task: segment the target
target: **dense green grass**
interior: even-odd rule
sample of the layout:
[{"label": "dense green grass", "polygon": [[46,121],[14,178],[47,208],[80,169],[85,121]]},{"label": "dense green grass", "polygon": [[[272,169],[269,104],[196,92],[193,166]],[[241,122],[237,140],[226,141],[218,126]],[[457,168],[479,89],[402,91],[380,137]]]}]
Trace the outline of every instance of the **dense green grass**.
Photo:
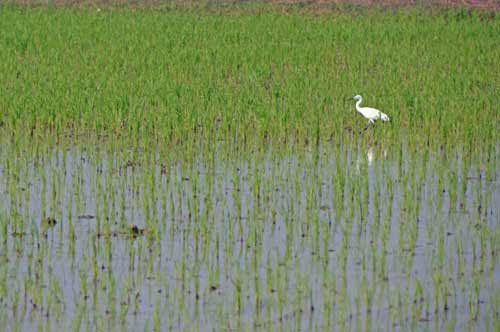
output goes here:
[{"label": "dense green grass", "polygon": [[67,134],[96,136],[103,134],[145,142],[177,143],[201,139],[223,139],[239,142],[285,141],[314,142],[330,139],[340,143],[352,139],[351,129],[357,133],[366,123],[355,110],[351,97],[358,93],[364,96],[364,105],[377,107],[390,115],[392,122],[378,127],[367,136],[385,142],[412,141],[431,144],[495,142],[499,139],[500,69],[500,20],[497,15],[448,11],[430,15],[427,11],[419,9],[394,11],[352,9],[349,13],[285,14],[259,7],[228,12],[223,15],[206,12],[112,9],[30,8],[0,5],[0,120],[2,131],[21,136],[33,135],[42,139]]}]

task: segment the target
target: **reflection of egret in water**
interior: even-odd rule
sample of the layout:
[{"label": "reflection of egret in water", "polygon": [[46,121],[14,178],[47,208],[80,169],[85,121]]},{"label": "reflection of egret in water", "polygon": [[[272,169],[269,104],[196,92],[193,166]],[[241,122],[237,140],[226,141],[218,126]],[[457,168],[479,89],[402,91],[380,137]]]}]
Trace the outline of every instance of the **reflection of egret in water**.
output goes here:
[{"label": "reflection of egret in water", "polygon": [[[364,151],[360,151],[360,152],[356,161],[356,169],[359,173],[362,165],[366,162],[367,166],[372,166],[373,163],[376,157],[376,152],[374,146],[369,146],[366,151],[366,156]],[[385,159],[387,158],[387,149],[382,149],[384,150],[380,151],[380,155]]]},{"label": "reflection of egret in water", "polygon": [[356,162],[356,172],[358,173],[364,168],[371,166],[372,163],[374,158],[374,152],[373,147],[370,146],[366,151],[364,148],[361,148],[357,155]]},{"label": "reflection of egret in water", "polygon": [[373,147],[369,147],[367,153],[367,158],[368,164],[370,167],[374,158],[374,154]]}]

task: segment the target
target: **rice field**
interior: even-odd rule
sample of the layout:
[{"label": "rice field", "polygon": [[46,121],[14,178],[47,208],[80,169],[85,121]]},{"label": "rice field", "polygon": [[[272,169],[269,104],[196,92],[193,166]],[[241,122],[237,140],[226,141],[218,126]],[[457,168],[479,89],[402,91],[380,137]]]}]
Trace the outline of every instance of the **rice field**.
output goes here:
[{"label": "rice field", "polygon": [[[300,6],[207,4],[190,8],[171,4],[155,7],[69,7],[0,5],[0,305],[0,325],[7,331],[481,331],[500,331],[500,20],[494,12],[461,9],[379,8],[344,6],[318,12]],[[363,94],[363,105],[378,107],[392,119],[363,130],[368,121],[355,111],[353,95]]]}]

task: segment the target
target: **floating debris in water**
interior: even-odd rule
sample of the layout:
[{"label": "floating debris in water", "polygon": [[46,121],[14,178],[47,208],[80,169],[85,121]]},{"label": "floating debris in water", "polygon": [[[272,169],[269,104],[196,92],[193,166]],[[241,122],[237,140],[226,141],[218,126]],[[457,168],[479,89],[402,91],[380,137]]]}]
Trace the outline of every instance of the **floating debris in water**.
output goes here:
[{"label": "floating debris in water", "polygon": [[119,235],[130,236],[134,238],[138,237],[140,235],[144,235],[148,232],[143,228],[139,228],[137,225],[133,224],[123,230],[119,231],[99,232],[96,237],[116,237]]},{"label": "floating debris in water", "polygon": [[81,215],[76,218],[80,219],[94,219],[95,217],[94,215],[86,214],[85,215]]},{"label": "floating debris in water", "polygon": [[134,237],[139,235],[143,235],[145,230],[144,229],[140,229],[137,225],[131,225],[130,227],[130,231]]},{"label": "floating debris in water", "polygon": [[57,224],[57,220],[56,219],[51,217],[47,217],[42,220],[42,224],[45,226],[49,226],[51,227],[56,225]]}]

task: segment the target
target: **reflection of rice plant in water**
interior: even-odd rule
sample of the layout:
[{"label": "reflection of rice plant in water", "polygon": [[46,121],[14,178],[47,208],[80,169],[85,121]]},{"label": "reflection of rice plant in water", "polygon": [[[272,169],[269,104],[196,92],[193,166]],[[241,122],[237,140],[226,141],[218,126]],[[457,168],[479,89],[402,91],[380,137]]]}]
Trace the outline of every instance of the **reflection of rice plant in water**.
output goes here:
[{"label": "reflection of rice plant in water", "polygon": [[[349,328],[368,330],[498,330],[500,298],[500,221],[498,84],[500,51],[495,39],[500,29],[498,18],[487,13],[450,11],[435,13],[412,9],[393,11],[370,10],[323,13],[277,13],[276,7],[251,6],[216,15],[209,9],[160,11],[123,9],[30,8],[5,6],[0,11],[0,92],[0,323],[7,331],[100,330],[120,331],[207,330],[342,330]],[[351,96],[362,88],[370,101],[390,116],[390,121],[358,135],[361,118],[354,113]]]},{"label": "reflection of rice plant in water", "polygon": [[[217,329],[229,322],[234,329],[280,325],[292,330],[308,324],[314,330],[341,328],[353,323],[377,330],[392,323],[410,328],[425,323],[437,324],[447,331],[462,325],[488,329],[498,325],[498,318],[486,303],[495,303],[498,292],[499,206],[500,191],[496,181],[500,171],[495,165],[488,174],[483,167],[498,159],[498,152],[467,157],[463,149],[429,150],[423,157],[402,147],[385,150],[374,147],[329,145],[310,152],[268,150],[231,154],[234,150],[223,142],[211,148],[194,147],[187,153],[183,147],[168,151],[119,149],[109,143],[97,149],[80,146],[66,147],[5,144],[0,154],[1,222],[0,247],[4,261],[0,274],[3,281],[0,296],[9,305],[0,309],[9,327],[35,331],[37,319],[27,321],[19,311],[30,311],[33,318],[48,315],[53,328],[105,326],[109,329],[141,330],[153,325],[163,329],[173,324],[182,329]],[[25,151],[24,156],[14,157],[19,148]],[[452,315],[453,322],[441,318]]]}]

